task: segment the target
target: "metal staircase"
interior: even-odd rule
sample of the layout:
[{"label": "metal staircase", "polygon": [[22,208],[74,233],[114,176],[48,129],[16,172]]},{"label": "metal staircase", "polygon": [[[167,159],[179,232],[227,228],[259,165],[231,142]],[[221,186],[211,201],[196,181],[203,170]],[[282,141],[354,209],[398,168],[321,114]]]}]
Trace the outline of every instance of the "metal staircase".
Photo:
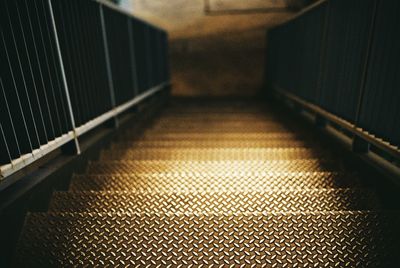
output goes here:
[{"label": "metal staircase", "polygon": [[48,213],[29,213],[17,249],[15,264],[22,266],[44,266],[123,267],[133,266],[154,267],[395,267],[398,262],[400,213],[393,211],[387,211],[372,188],[365,185],[357,170],[349,170],[337,155],[314,133],[291,118],[253,101],[175,101],[140,135],[125,133],[109,148],[102,151],[99,160],[89,163],[86,173],[74,175],[68,192],[55,192]]}]

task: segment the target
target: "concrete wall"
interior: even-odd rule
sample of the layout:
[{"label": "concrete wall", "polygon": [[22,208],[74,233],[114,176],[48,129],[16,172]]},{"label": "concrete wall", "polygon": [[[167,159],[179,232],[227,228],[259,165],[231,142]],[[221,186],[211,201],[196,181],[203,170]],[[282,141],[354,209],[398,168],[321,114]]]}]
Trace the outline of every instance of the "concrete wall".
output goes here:
[{"label": "concrete wall", "polygon": [[[269,11],[264,1],[261,12],[257,12],[257,0],[240,1],[241,12],[213,13],[209,14],[205,12],[207,2],[215,9],[223,4],[222,8],[229,9],[230,0],[224,0],[220,3],[216,0],[131,0],[130,6],[134,14],[150,21],[168,30],[170,35],[171,64],[173,88],[173,93],[177,95],[255,95],[263,85],[263,79],[265,36],[265,29],[288,19],[293,14],[285,10]],[[283,4],[276,0],[270,0],[272,4]],[[248,3],[249,13],[243,3]],[[129,3],[123,3],[129,7]],[[232,5],[233,8],[238,6]]]}]

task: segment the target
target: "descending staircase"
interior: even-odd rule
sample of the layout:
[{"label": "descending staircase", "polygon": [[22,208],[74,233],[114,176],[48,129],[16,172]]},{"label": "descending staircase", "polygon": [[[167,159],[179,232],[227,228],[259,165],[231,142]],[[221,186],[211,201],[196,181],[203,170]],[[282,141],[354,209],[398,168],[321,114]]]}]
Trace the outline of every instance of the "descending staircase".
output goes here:
[{"label": "descending staircase", "polygon": [[392,267],[398,265],[399,236],[397,231],[400,220],[398,212],[385,211],[373,189],[366,188],[357,171],[347,169],[337,156],[313,134],[290,119],[255,102],[217,101],[212,102],[176,101],[140,136],[125,132],[110,148],[103,151],[99,160],[90,163],[85,174],[75,175],[68,192],[55,192],[48,213],[32,213],[27,217],[17,250],[16,263],[21,266],[77,266],[122,267],[133,266],[156,267]]}]

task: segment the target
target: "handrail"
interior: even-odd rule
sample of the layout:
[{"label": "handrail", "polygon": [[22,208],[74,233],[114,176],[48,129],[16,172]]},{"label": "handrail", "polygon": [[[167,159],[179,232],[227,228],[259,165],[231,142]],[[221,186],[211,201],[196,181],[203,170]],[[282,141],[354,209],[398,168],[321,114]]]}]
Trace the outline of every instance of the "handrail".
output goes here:
[{"label": "handrail", "polygon": [[[76,153],[80,153],[79,141],[78,138],[93,129],[107,121],[114,118],[116,122],[119,115],[148,98],[167,88],[170,84],[168,73],[168,61],[161,57],[167,57],[167,53],[158,53],[157,57],[152,54],[146,53],[145,62],[154,61],[162,67],[155,71],[144,68],[146,72],[155,72],[151,81],[146,80],[147,82],[141,85],[149,88],[138,88],[137,81],[133,81],[133,89],[128,88],[124,85],[124,91],[119,92],[121,89],[115,87],[112,75],[113,70],[111,65],[120,64],[122,68],[133,68],[135,74],[136,68],[140,68],[143,66],[136,66],[137,63],[135,55],[127,57],[121,61],[121,58],[115,58],[113,64],[111,61],[111,52],[108,46],[108,40],[114,40],[108,34],[106,30],[106,24],[113,25],[113,19],[120,19],[108,11],[107,18],[111,21],[106,21],[103,6],[122,15],[127,19],[122,19],[127,27],[126,32],[121,31],[120,35],[129,40],[129,54],[143,53],[132,48],[133,44],[133,20],[141,22],[138,27],[152,27],[144,30],[146,35],[153,35],[157,37],[152,39],[153,42],[162,42],[166,41],[166,34],[162,29],[134,16],[116,5],[107,1],[99,0],[87,0],[81,4],[87,4],[80,13],[81,17],[73,15],[67,18],[68,14],[73,14],[73,8],[69,8],[65,11],[67,15],[62,15],[64,13],[63,4],[70,4],[65,2],[57,2],[58,13],[56,14],[53,4],[53,0],[48,0],[46,8],[43,3],[43,9],[37,9],[36,3],[31,2],[36,8],[34,15],[40,17],[40,12],[45,12],[43,16],[48,16],[50,25],[44,29],[50,31],[54,36],[53,40],[49,39],[45,41],[54,42],[47,45],[55,48],[55,56],[58,60],[59,66],[60,79],[65,96],[63,96],[64,100],[67,105],[63,107],[68,111],[67,117],[70,121],[70,126],[67,132],[55,137],[51,140],[28,153],[21,154],[9,162],[0,166],[0,183],[8,177],[23,169],[29,165],[58,149],[70,142],[75,141]],[[74,67],[71,65],[71,56],[78,57],[88,51],[88,41],[87,37],[78,35],[85,33],[85,30],[76,30],[71,32],[73,25],[66,24],[65,19],[72,19],[74,20],[83,18],[82,23],[87,23],[88,27],[101,27],[101,33],[97,32],[97,37],[101,36],[101,42],[104,49],[100,54],[104,58],[105,66],[107,73],[108,89],[111,91],[107,98],[112,107],[106,109],[109,109],[101,114],[95,111],[90,111],[89,107],[85,107],[86,102],[80,99],[78,103],[75,102],[75,108],[73,107],[70,90],[75,91],[75,101],[78,96],[74,87],[74,79],[81,79],[72,76],[77,73],[67,73],[66,66],[72,71]],[[93,90],[97,84],[87,84],[94,81],[92,80],[79,85],[87,85],[91,88],[84,88],[83,96],[87,98],[91,93],[95,98],[97,90]],[[76,41],[68,43],[68,38],[74,38],[73,36],[65,38],[66,33],[77,34],[81,41]],[[97,13],[97,17],[93,17],[89,20],[81,16],[86,12]],[[81,109],[80,122],[76,126],[76,115],[73,110],[78,108]],[[90,70],[83,69],[90,66],[90,62],[84,62],[84,66],[80,66],[85,72],[90,74]],[[71,27],[67,29],[58,28],[55,20],[59,20],[59,25]],[[0,138],[4,138],[5,145],[8,146],[5,134],[2,131]],[[118,103],[116,103],[115,96],[116,93],[121,94]],[[73,55],[74,50],[79,49],[80,55]],[[168,49],[163,45],[159,45],[156,49]],[[9,47],[18,51],[19,47],[9,45]],[[20,6],[11,6],[19,12]],[[50,73],[49,80],[56,79]],[[10,32],[14,31],[10,22]],[[86,59],[80,59],[77,63],[81,63]],[[60,46],[60,42],[63,42],[64,49]],[[3,41],[5,49],[8,45]],[[90,2],[99,4],[93,6]],[[94,25],[93,21],[97,22],[98,26]],[[63,61],[64,57],[69,63]],[[75,1],[75,6],[80,3]],[[60,36],[64,33],[64,39]],[[54,95],[53,89],[49,89]],[[7,101],[7,95],[3,96]],[[162,33],[163,37],[158,38]],[[82,114],[88,111],[91,113]],[[61,15],[60,14],[65,17],[56,17]],[[58,32],[63,29],[63,33]],[[94,118],[89,118],[97,114]],[[150,49],[144,44],[145,48]],[[37,27],[43,27],[42,24]],[[140,39],[139,42],[145,42]],[[152,42],[148,39],[146,42]],[[71,49],[70,46],[76,46]],[[126,79],[131,81],[132,78]],[[31,18],[28,18],[30,23]],[[40,62],[38,62],[40,68]]]},{"label": "handrail", "polygon": [[0,167],[0,181],[13,174],[21,170],[27,166],[40,159],[51,152],[61,147],[65,144],[71,141],[75,138],[73,131],[71,131],[65,134],[46,144],[41,146],[39,149],[36,149],[31,153],[23,155],[19,158],[13,159],[11,163],[1,166]]},{"label": "handrail", "polygon": [[76,128],[76,132],[78,137],[82,135],[96,127],[100,125],[106,121],[117,116],[122,113],[136,105],[145,99],[154,95],[158,92],[162,90],[171,83],[166,82],[152,88],[141,94],[137,96],[133,99],[125,103],[120,105],[109,111],[93,119],[81,126]]},{"label": "handrail", "polygon": [[[393,69],[399,59],[393,51],[399,42],[392,44],[391,40],[400,25],[395,19],[396,14],[389,11],[400,6],[398,2],[388,0],[368,1],[360,9],[355,0],[320,0],[285,23],[292,22],[283,26],[281,24],[273,28],[268,34],[268,77],[267,84],[272,93],[283,97],[316,114],[322,123],[330,121],[353,135],[353,150],[365,154],[371,149],[380,154],[390,162],[398,162],[400,158],[400,128],[396,125],[400,109],[398,105],[399,95],[395,89],[400,85]],[[305,19],[295,20],[300,17]],[[390,47],[384,46],[391,43]]]},{"label": "handrail", "polygon": [[316,114],[321,116],[329,121],[334,123],[345,129],[351,133],[361,138],[380,149],[385,151],[392,156],[400,160],[400,148],[397,147],[371,134],[359,127],[329,112],[317,105],[311,103],[300,98],[289,92],[279,88],[275,86],[274,90],[277,94],[281,95],[290,100],[302,106],[306,109],[315,113]]},{"label": "handrail", "polygon": [[[75,141],[75,145],[77,153],[79,154],[80,152],[79,141],[78,141],[75,129],[75,119],[71,103],[71,99],[69,93],[67,79],[65,73],[64,64],[62,56],[58,37],[57,32],[57,28],[55,22],[54,14],[52,5],[51,0],[48,0],[48,1],[50,16],[52,23],[52,28],[54,33],[56,46],[57,54],[60,64],[62,79],[66,96],[68,111],[70,117],[72,129],[73,137]],[[5,174],[2,172],[0,172],[0,174]],[[12,173],[8,174],[11,175]]]}]

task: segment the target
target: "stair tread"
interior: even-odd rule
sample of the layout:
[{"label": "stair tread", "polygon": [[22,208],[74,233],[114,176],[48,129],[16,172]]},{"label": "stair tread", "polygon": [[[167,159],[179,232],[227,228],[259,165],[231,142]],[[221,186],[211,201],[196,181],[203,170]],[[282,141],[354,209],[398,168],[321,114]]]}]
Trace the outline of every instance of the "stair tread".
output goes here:
[{"label": "stair tread", "polygon": [[227,192],[218,191],[202,192],[138,192],[134,191],[80,192],[57,192],[53,194],[50,211],[85,212],[166,212],[237,212],[304,211],[375,210],[379,208],[378,200],[373,192],[365,189],[303,189],[301,190],[278,190],[243,192],[245,191]]},{"label": "stair tread", "polygon": [[146,130],[146,134],[172,133],[201,133],[199,134],[206,133],[214,133],[218,134],[223,133],[243,133],[241,134],[250,133],[257,133],[262,132],[267,133],[271,133],[292,131],[292,127],[284,126],[275,126],[273,127],[254,127],[250,128],[246,127],[240,127],[218,128],[206,128],[208,127],[200,128],[179,128],[157,129],[150,129]]},{"label": "stair tread", "polygon": [[[244,133],[232,133],[228,132],[224,133],[183,133],[172,133],[168,132],[150,133],[145,132],[143,136],[138,139],[141,140],[201,140],[209,141],[230,140],[238,140],[242,141],[244,140],[248,141],[253,140],[262,140],[285,139],[293,139],[300,138],[303,136],[297,133],[277,132],[266,133],[262,132]],[[121,135],[126,139],[128,139],[134,135],[128,132]]]},{"label": "stair tread", "polygon": [[119,266],[135,265],[154,266],[172,266],[193,267],[214,265],[262,267],[339,267],[388,267],[399,261],[397,252],[399,244],[398,228],[400,221],[399,213],[347,212],[264,213],[202,213],[169,214],[147,213],[136,214],[128,213],[37,213],[29,215],[17,251],[18,261],[30,266]]},{"label": "stair tread", "polygon": [[288,172],[299,171],[297,172],[316,171],[331,171],[340,169],[340,165],[335,162],[317,159],[309,159],[305,160],[236,160],[228,161],[224,160],[220,161],[187,161],[165,160],[133,160],[115,161],[117,160],[90,162],[87,168],[87,174],[98,174],[133,173],[157,173],[180,172],[190,173],[191,172],[201,172],[207,174],[236,171],[237,172],[269,172],[273,171]]},{"label": "stair tread", "polygon": [[341,161],[318,141],[317,134],[310,134],[298,124],[255,103],[235,102],[214,101],[210,103],[173,101],[182,104],[181,108],[171,107],[139,137],[137,133],[126,132],[109,148],[101,153],[100,160],[88,163],[86,174],[73,175],[69,192],[54,192],[48,213],[29,213],[17,249],[16,266],[61,267],[121,267],[134,266],[157,267],[389,267],[400,266],[398,250],[400,246],[400,211],[385,211],[374,190],[365,188],[360,175],[345,168]]},{"label": "stair tread", "polygon": [[327,188],[338,188],[357,187],[360,183],[358,177],[352,173],[330,172],[245,172],[223,172],[214,174],[198,173],[194,172],[188,173],[175,173],[174,172],[159,174],[120,174],[112,175],[108,174],[102,175],[77,175],[73,177],[69,191],[92,190],[127,190],[168,192],[169,191],[195,191],[199,192],[204,191],[235,191],[239,190],[246,191],[259,191],[275,189]]},{"label": "stair tread", "polygon": [[198,149],[190,148],[158,148],[114,149],[103,150],[100,157],[101,160],[167,160],[248,160],[277,160],[304,159],[325,157],[329,155],[327,152],[318,150],[312,150],[308,148],[288,147],[290,148],[202,148]]},{"label": "stair tread", "polygon": [[292,147],[309,147],[319,145],[314,142],[303,140],[252,140],[248,141],[242,140],[210,140],[206,141],[194,140],[137,140],[133,141],[121,141],[117,143],[112,144],[111,148],[123,148],[121,149],[132,147],[130,148],[162,147],[168,148],[181,147],[189,147],[200,148],[204,147],[219,148],[229,147],[248,148],[269,148]]}]

